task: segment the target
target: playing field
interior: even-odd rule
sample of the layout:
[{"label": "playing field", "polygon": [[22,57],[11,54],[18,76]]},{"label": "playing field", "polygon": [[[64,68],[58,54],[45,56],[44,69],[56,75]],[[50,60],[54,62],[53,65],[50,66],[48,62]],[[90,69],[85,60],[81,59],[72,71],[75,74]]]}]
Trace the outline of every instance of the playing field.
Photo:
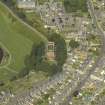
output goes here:
[{"label": "playing field", "polygon": [[33,43],[39,44],[38,43],[42,40],[44,40],[39,34],[34,32],[21,23],[15,19],[15,21],[12,21],[11,17],[7,9],[5,9],[3,5],[0,4],[0,42],[8,51],[11,57],[7,65],[5,65],[2,67],[0,67],[0,80],[6,80],[12,76],[14,74],[19,72],[24,66],[24,60],[26,56],[30,53]]}]

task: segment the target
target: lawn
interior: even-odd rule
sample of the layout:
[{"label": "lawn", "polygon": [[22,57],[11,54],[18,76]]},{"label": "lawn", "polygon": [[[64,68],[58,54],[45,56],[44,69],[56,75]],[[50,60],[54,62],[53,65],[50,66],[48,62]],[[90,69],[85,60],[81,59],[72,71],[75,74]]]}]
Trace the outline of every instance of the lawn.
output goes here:
[{"label": "lawn", "polygon": [[86,0],[64,0],[65,11],[66,10],[68,12],[75,12],[79,11],[83,12],[87,12],[87,7]]},{"label": "lawn", "polygon": [[7,9],[6,10],[2,4],[0,4],[0,43],[1,43],[8,49],[10,54],[11,54],[12,58],[10,62],[10,65],[8,66],[9,70],[6,68],[0,68],[0,80],[6,80],[14,74],[15,72],[12,71],[16,71],[17,73],[24,67],[24,63],[25,57],[29,54],[30,54],[33,43],[37,44],[41,41],[44,40],[44,41],[46,40],[42,38],[40,33],[35,32],[31,30],[14,18],[16,20],[12,21],[12,17],[13,18],[10,14]]}]

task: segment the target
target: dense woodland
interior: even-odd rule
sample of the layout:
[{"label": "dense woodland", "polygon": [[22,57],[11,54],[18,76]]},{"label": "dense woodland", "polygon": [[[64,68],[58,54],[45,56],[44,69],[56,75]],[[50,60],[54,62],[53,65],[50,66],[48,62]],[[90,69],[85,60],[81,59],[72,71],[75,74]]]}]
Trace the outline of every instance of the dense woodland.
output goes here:
[{"label": "dense woodland", "polygon": [[27,56],[25,60],[25,68],[19,73],[19,77],[22,77],[26,75],[31,71],[29,70],[35,70],[36,72],[41,71],[46,73],[46,75],[50,75],[51,76],[58,72],[61,72],[62,70],[62,65],[64,64],[67,57],[67,53],[66,44],[63,38],[58,34],[54,33],[50,33],[48,38],[50,42],[51,41],[54,41],[56,46],[55,53],[56,57],[56,61],[54,62],[50,62],[46,59],[45,54],[45,47],[46,49],[45,45],[46,46],[44,42],[41,42],[39,45],[35,46],[37,45],[33,45],[32,50],[30,54],[30,55]]}]

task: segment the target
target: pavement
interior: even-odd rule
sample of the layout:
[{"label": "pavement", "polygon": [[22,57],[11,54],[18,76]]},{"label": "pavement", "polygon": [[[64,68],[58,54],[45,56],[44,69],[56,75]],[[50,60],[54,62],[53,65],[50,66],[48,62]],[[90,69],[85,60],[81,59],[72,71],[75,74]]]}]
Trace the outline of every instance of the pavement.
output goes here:
[{"label": "pavement", "polygon": [[[95,76],[94,77],[94,72],[99,65],[104,55],[105,49],[105,36],[103,32],[103,31],[99,25],[97,21],[97,19],[94,13],[94,9],[92,4],[91,1],[92,0],[88,0],[88,8],[89,10],[94,23],[96,25],[98,32],[99,32],[103,42],[102,50],[102,54],[100,55],[95,63],[89,70],[85,72],[85,74],[81,71],[78,70],[75,74],[76,79],[75,77],[70,83],[67,84],[67,85],[64,89],[59,92],[62,94],[55,94],[55,96],[53,96],[58,98],[54,98],[54,100],[52,104],[50,105],[60,105],[57,103],[60,103],[62,105],[69,105],[69,101],[70,102],[72,98],[74,93],[77,91],[79,92],[83,86],[84,86],[86,82],[90,77],[91,75],[91,78],[96,79],[100,81],[101,81],[101,78],[99,78]],[[36,86],[36,84],[29,90],[22,92],[24,93],[19,93],[19,94],[11,98],[9,102],[8,100],[6,105],[31,105],[31,104],[33,101],[34,97],[38,97],[40,98],[42,92],[47,92],[50,88],[54,87],[53,88],[59,83],[63,83],[70,75],[69,71],[67,69],[66,71],[62,71],[62,72],[57,74],[51,78],[45,81],[41,81],[43,82],[37,84]],[[77,81],[77,80],[79,77],[80,75],[80,79],[82,76],[82,79],[81,79]],[[66,101],[64,102],[63,98],[66,97]],[[88,64],[87,62],[86,65]],[[56,104],[54,103],[57,102]]]},{"label": "pavement", "polygon": [[[98,66],[99,68],[99,65],[104,55],[105,51],[105,36],[104,32],[99,24],[97,20],[97,16],[96,18],[94,8],[92,1],[90,0],[88,0],[87,4],[88,2],[88,8],[92,19],[94,24],[95,24],[96,27],[99,34],[100,34],[102,41],[103,44],[101,49],[102,49],[101,53],[102,52],[100,56],[98,58],[96,62],[90,70],[88,71],[87,72],[84,76],[84,79],[83,77],[82,81],[79,82],[77,86],[73,89],[70,95],[66,97],[66,101],[61,104],[62,105],[69,105],[70,101],[71,102],[73,95],[74,92],[78,90],[78,93],[85,84],[88,79],[89,77],[90,79],[91,74],[94,74],[94,70],[95,71]],[[97,78],[93,76],[92,76],[92,78]]]}]

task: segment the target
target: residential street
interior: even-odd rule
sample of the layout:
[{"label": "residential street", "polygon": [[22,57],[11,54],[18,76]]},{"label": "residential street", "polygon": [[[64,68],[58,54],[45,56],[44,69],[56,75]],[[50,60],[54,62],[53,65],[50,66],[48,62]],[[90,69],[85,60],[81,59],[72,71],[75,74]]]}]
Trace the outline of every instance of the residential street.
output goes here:
[{"label": "residential street", "polygon": [[[96,17],[93,4],[91,0],[89,0],[87,1],[88,7],[88,9],[93,23],[96,27],[99,34],[101,38],[102,42],[101,54],[98,56],[95,63],[92,63],[90,58],[85,61],[79,68],[74,71],[73,69],[66,66],[63,66],[63,71],[59,73],[59,71],[57,74],[50,78],[34,85],[33,83],[33,87],[28,90],[13,96],[7,99],[5,105],[32,105],[34,99],[41,99],[42,92],[44,94],[45,94],[49,91],[47,90],[53,89],[51,88],[55,89],[56,92],[53,95],[51,101],[52,102],[48,104],[51,105],[69,105],[72,100],[72,99],[76,93],[78,94],[81,90],[81,89],[85,84],[88,80],[89,78],[99,80],[97,81],[103,82],[102,78],[96,76],[95,73],[96,68],[102,68],[100,67],[104,64],[103,62],[103,58],[105,55],[105,35],[102,28],[101,27],[97,20],[97,17]],[[18,20],[29,28],[37,33],[38,33],[43,37],[39,32],[16,16],[5,4],[5,7],[9,10],[12,15],[18,19]],[[71,56],[68,55],[68,57],[66,63],[63,65],[69,65]],[[56,90],[55,87],[57,86],[58,86]],[[90,68],[89,65],[92,65]],[[58,85],[59,83],[60,85],[60,86]],[[2,5],[4,5],[3,3]],[[94,97],[93,98],[94,100]]]}]

